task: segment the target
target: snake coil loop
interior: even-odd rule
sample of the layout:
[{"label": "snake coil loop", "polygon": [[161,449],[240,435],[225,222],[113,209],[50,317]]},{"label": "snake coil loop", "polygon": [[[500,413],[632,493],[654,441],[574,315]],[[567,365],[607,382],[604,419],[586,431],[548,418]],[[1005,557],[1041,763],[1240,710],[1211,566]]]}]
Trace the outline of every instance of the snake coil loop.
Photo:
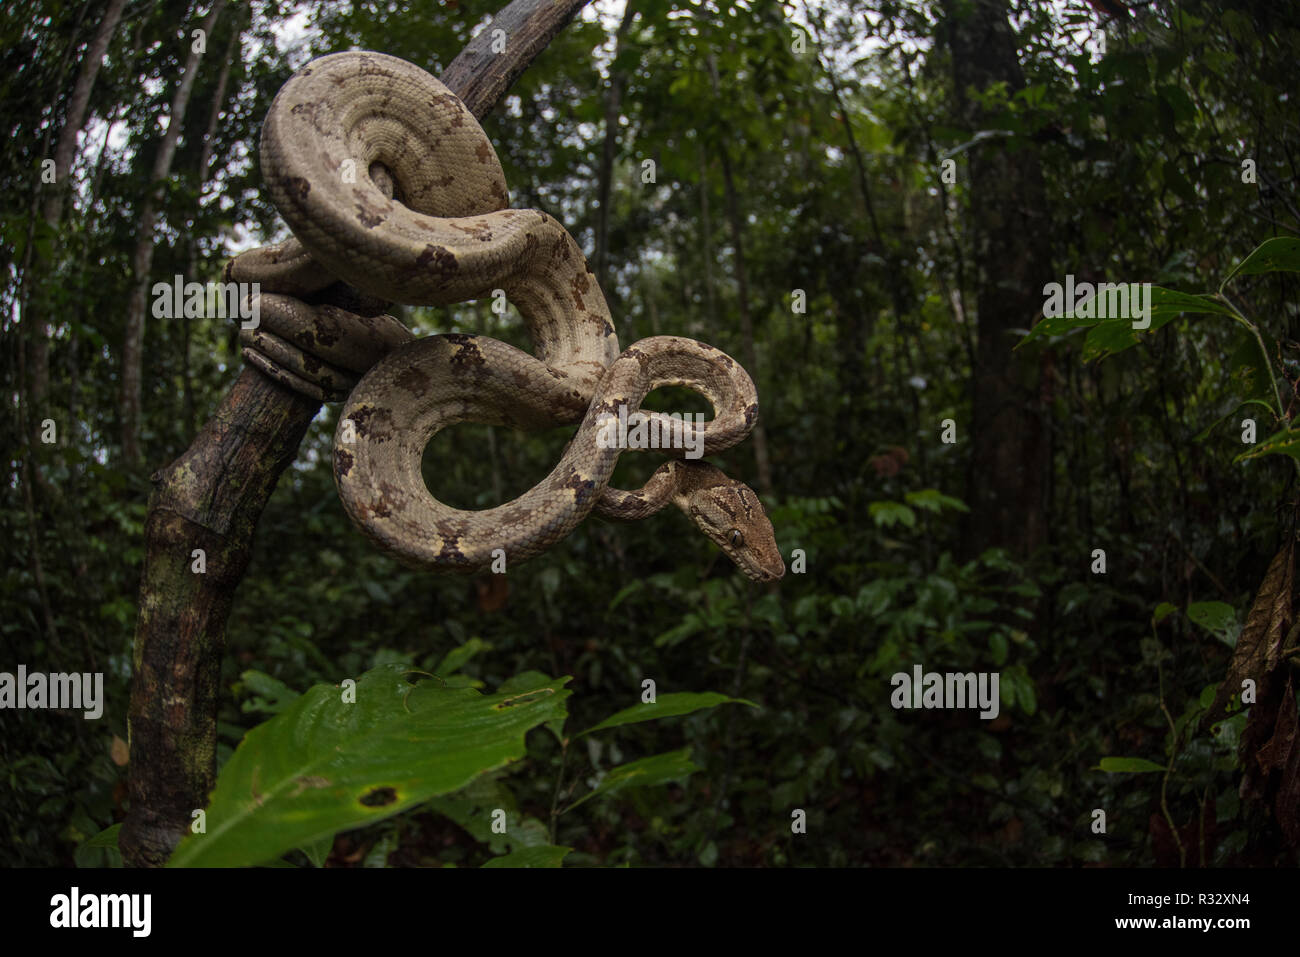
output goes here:
[{"label": "snake coil loop", "polygon": [[[227,268],[228,279],[262,283],[262,327],[243,334],[247,361],[288,386],[325,401],[346,397],[335,438],[334,476],[346,512],[373,541],[411,565],[443,572],[480,572],[502,553],[509,563],[534,557],[562,540],[593,510],[613,519],[640,520],[671,503],[681,508],[752,580],[774,580],[785,572],[771,525],[755,492],[710,465],[683,457],[682,448],[713,454],[743,441],[755,423],[759,406],[753,382],[740,364],[711,346],[681,337],[646,338],[620,353],[608,306],[579,246],[558,221],[541,211],[509,208],[504,173],[490,141],[466,106],[439,81],[408,62],[381,54],[352,52],[326,56],[303,67],[279,90],[263,126],[261,152],[264,180],[294,239],[239,255]],[[449,508],[430,495],[420,472],[424,449],[437,431],[462,421],[535,430],[576,423],[579,429],[548,478],[511,502],[481,512]],[[676,439],[668,461],[636,492],[608,487],[621,448],[601,439],[606,423],[636,416],[647,393],[667,385],[687,386],[710,401],[715,417],[698,426],[658,413],[643,414],[660,435]],[[533,354],[487,337],[447,333],[419,340],[383,310],[387,301],[444,306],[494,294],[499,289],[520,310],[533,342]]]}]

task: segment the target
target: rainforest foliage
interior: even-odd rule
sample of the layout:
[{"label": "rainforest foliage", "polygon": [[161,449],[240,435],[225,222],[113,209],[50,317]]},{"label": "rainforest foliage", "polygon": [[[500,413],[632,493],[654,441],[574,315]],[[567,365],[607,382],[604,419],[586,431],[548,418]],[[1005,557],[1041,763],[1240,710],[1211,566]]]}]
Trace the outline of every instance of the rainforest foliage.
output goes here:
[{"label": "rainforest foliage", "polygon": [[[174,863],[412,865],[1270,865],[1297,862],[1300,798],[1291,571],[1300,438],[1289,431],[1300,379],[1300,200],[1300,9],[1266,2],[600,0],[569,23],[484,120],[518,206],[547,210],[574,234],[603,285],[623,347],[657,333],[697,337],[739,359],[759,386],[762,430],[717,462],[763,495],[789,570],[775,586],[751,584],[674,509],[632,526],[589,519],[559,547],[498,577],[436,578],[407,569],[374,549],[342,513],[329,466],[338,405],[323,407],[267,506],[228,623],[210,834],[221,816],[225,843],[182,843]],[[3,451],[0,671],[104,672],[105,715],[6,709],[0,739],[0,859],[11,865],[119,863],[113,828],[127,814],[127,714],[151,473],[183,454],[241,368],[237,324],[223,318],[130,318],[140,283],[219,280],[231,253],[285,236],[256,163],[260,123],[281,83],[313,56],[352,48],[384,51],[439,74],[504,1],[10,0],[0,10]],[[456,507],[484,508],[520,494],[547,475],[571,435],[461,426],[435,439],[424,457],[429,488]],[[406,777],[344,810],[321,789],[256,815],[241,801],[258,754],[287,781],[314,774],[315,748],[339,749],[355,782],[382,782],[396,761]],[[923,672],[998,672],[999,712],[895,708],[893,675]],[[1079,314],[1044,318],[1046,285],[1150,282],[1151,328]],[[446,308],[394,307],[417,333],[476,332],[529,348],[518,315],[482,301]],[[635,488],[660,460],[627,454],[613,484]],[[663,389],[652,408],[701,412],[697,398]],[[339,704],[350,679],[364,708]]]}]

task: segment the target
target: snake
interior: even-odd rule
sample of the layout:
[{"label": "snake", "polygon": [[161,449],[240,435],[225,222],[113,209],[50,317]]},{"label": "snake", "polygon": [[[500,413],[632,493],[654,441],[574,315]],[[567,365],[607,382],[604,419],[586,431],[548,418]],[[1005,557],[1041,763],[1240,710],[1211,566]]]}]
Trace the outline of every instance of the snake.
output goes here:
[{"label": "snake", "polygon": [[[474,573],[532,559],[562,541],[592,512],[617,521],[640,521],[673,504],[753,581],[773,581],[785,574],[773,527],[755,490],[687,452],[713,455],[744,441],[759,415],[755,383],[737,361],[711,345],[684,337],[655,335],[621,351],[607,302],[578,244],[558,220],[540,210],[511,208],[504,171],[491,141],[467,106],[441,82],[414,64],[385,54],[354,51],[323,56],[298,69],[277,93],[263,124],[259,153],[266,190],[293,235],[281,244],[247,251],[228,262],[226,279],[258,284],[261,323],[240,333],[246,361],[285,386],[324,401],[343,401],[334,438],[334,478],[344,511],[376,545],[409,566],[443,573]],[[439,430],[465,422],[534,430],[577,424],[577,429],[548,477],[512,501],[482,510],[453,509],[431,495],[420,472],[424,449]],[[531,353],[487,336],[449,333],[419,338],[386,310],[391,302],[438,307],[503,294],[522,316],[532,343]],[[608,442],[610,421],[642,415],[668,457],[636,491],[613,488],[609,480],[628,443]],[[714,417],[702,423],[640,410],[648,393],[665,386],[685,386],[707,399]]]}]

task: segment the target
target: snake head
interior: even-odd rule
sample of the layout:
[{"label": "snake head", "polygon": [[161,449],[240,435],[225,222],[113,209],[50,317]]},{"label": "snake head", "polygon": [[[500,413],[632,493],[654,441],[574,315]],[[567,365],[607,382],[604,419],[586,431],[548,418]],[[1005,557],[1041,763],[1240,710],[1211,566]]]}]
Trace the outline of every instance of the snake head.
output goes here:
[{"label": "snake head", "polygon": [[742,482],[727,479],[725,483],[701,488],[691,493],[686,511],[699,528],[732,560],[749,579],[760,582],[775,581],[784,576],[785,567],[775,540],[774,529],[756,493]]}]

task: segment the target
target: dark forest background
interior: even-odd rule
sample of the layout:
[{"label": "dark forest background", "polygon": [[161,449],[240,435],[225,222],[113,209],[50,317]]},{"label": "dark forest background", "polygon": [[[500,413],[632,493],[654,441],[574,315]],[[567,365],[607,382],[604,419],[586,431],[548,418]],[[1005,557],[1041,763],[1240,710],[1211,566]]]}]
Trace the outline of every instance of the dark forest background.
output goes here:
[{"label": "dark forest background", "polygon": [[[638,701],[646,676],[663,692],[714,691],[754,701],[576,742],[564,757],[554,736],[533,730],[526,757],[490,779],[570,852],[567,865],[1294,865],[1300,837],[1294,689],[1275,680],[1267,728],[1249,706],[1205,720],[1240,640],[1289,628],[1289,615],[1250,612],[1275,555],[1294,541],[1295,452],[1242,459],[1247,418],[1261,442],[1288,425],[1300,369],[1296,276],[1283,269],[1236,277],[1227,292],[1243,318],[1188,314],[1099,359],[1079,328],[1014,347],[1042,313],[1046,282],[1150,282],[1187,293],[1212,292],[1260,243],[1300,231],[1300,10],[1287,3],[1222,2],[630,0],[589,7],[552,42],[483,123],[506,169],[514,206],[546,209],[579,239],[610,302],[623,346],[655,333],[695,336],[737,357],[758,383],[761,427],[720,462],[763,494],[787,563],[802,548],[807,568],[770,587],[749,583],[676,511],[627,527],[590,519],[567,541],[502,578],[439,579],[409,571],[373,549],[342,513],[329,465],[338,405],[323,408],[265,510],[227,629],[218,761],[294,692],[393,662],[452,673],[489,692],[524,671],[572,677],[569,710],[581,728]],[[357,47],[400,56],[438,75],[500,3],[496,0],[289,3],[170,0],[9,0],[0,11],[0,265],[3,483],[0,487],[0,670],[105,671],[108,707],[99,722],[68,713],[6,711],[0,719],[0,860],[12,866],[111,862],[114,854],[76,849],[126,813],[127,712],[150,474],[183,453],[241,367],[235,322],[152,318],[132,293],[160,280],[218,281],[231,252],[284,236],[255,161],[260,124],[279,85],[312,56]],[[569,436],[463,427],[435,440],[425,458],[431,489],[451,505],[482,508],[521,493],[548,473]],[[338,836],[330,865],[481,864],[487,841],[438,802]],[[890,675],[926,670],[1001,672],[1002,714],[892,709]],[[621,763],[687,747],[698,771],[556,813]],[[496,317],[484,303],[397,313],[420,332],[473,331],[527,345],[516,316]],[[658,462],[625,455],[614,484],[633,487]],[[1155,770],[1100,770],[1102,759],[1145,759]],[[790,833],[794,808],[807,810],[807,834]],[[206,30],[206,53],[193,55],[192,30]]]}]

